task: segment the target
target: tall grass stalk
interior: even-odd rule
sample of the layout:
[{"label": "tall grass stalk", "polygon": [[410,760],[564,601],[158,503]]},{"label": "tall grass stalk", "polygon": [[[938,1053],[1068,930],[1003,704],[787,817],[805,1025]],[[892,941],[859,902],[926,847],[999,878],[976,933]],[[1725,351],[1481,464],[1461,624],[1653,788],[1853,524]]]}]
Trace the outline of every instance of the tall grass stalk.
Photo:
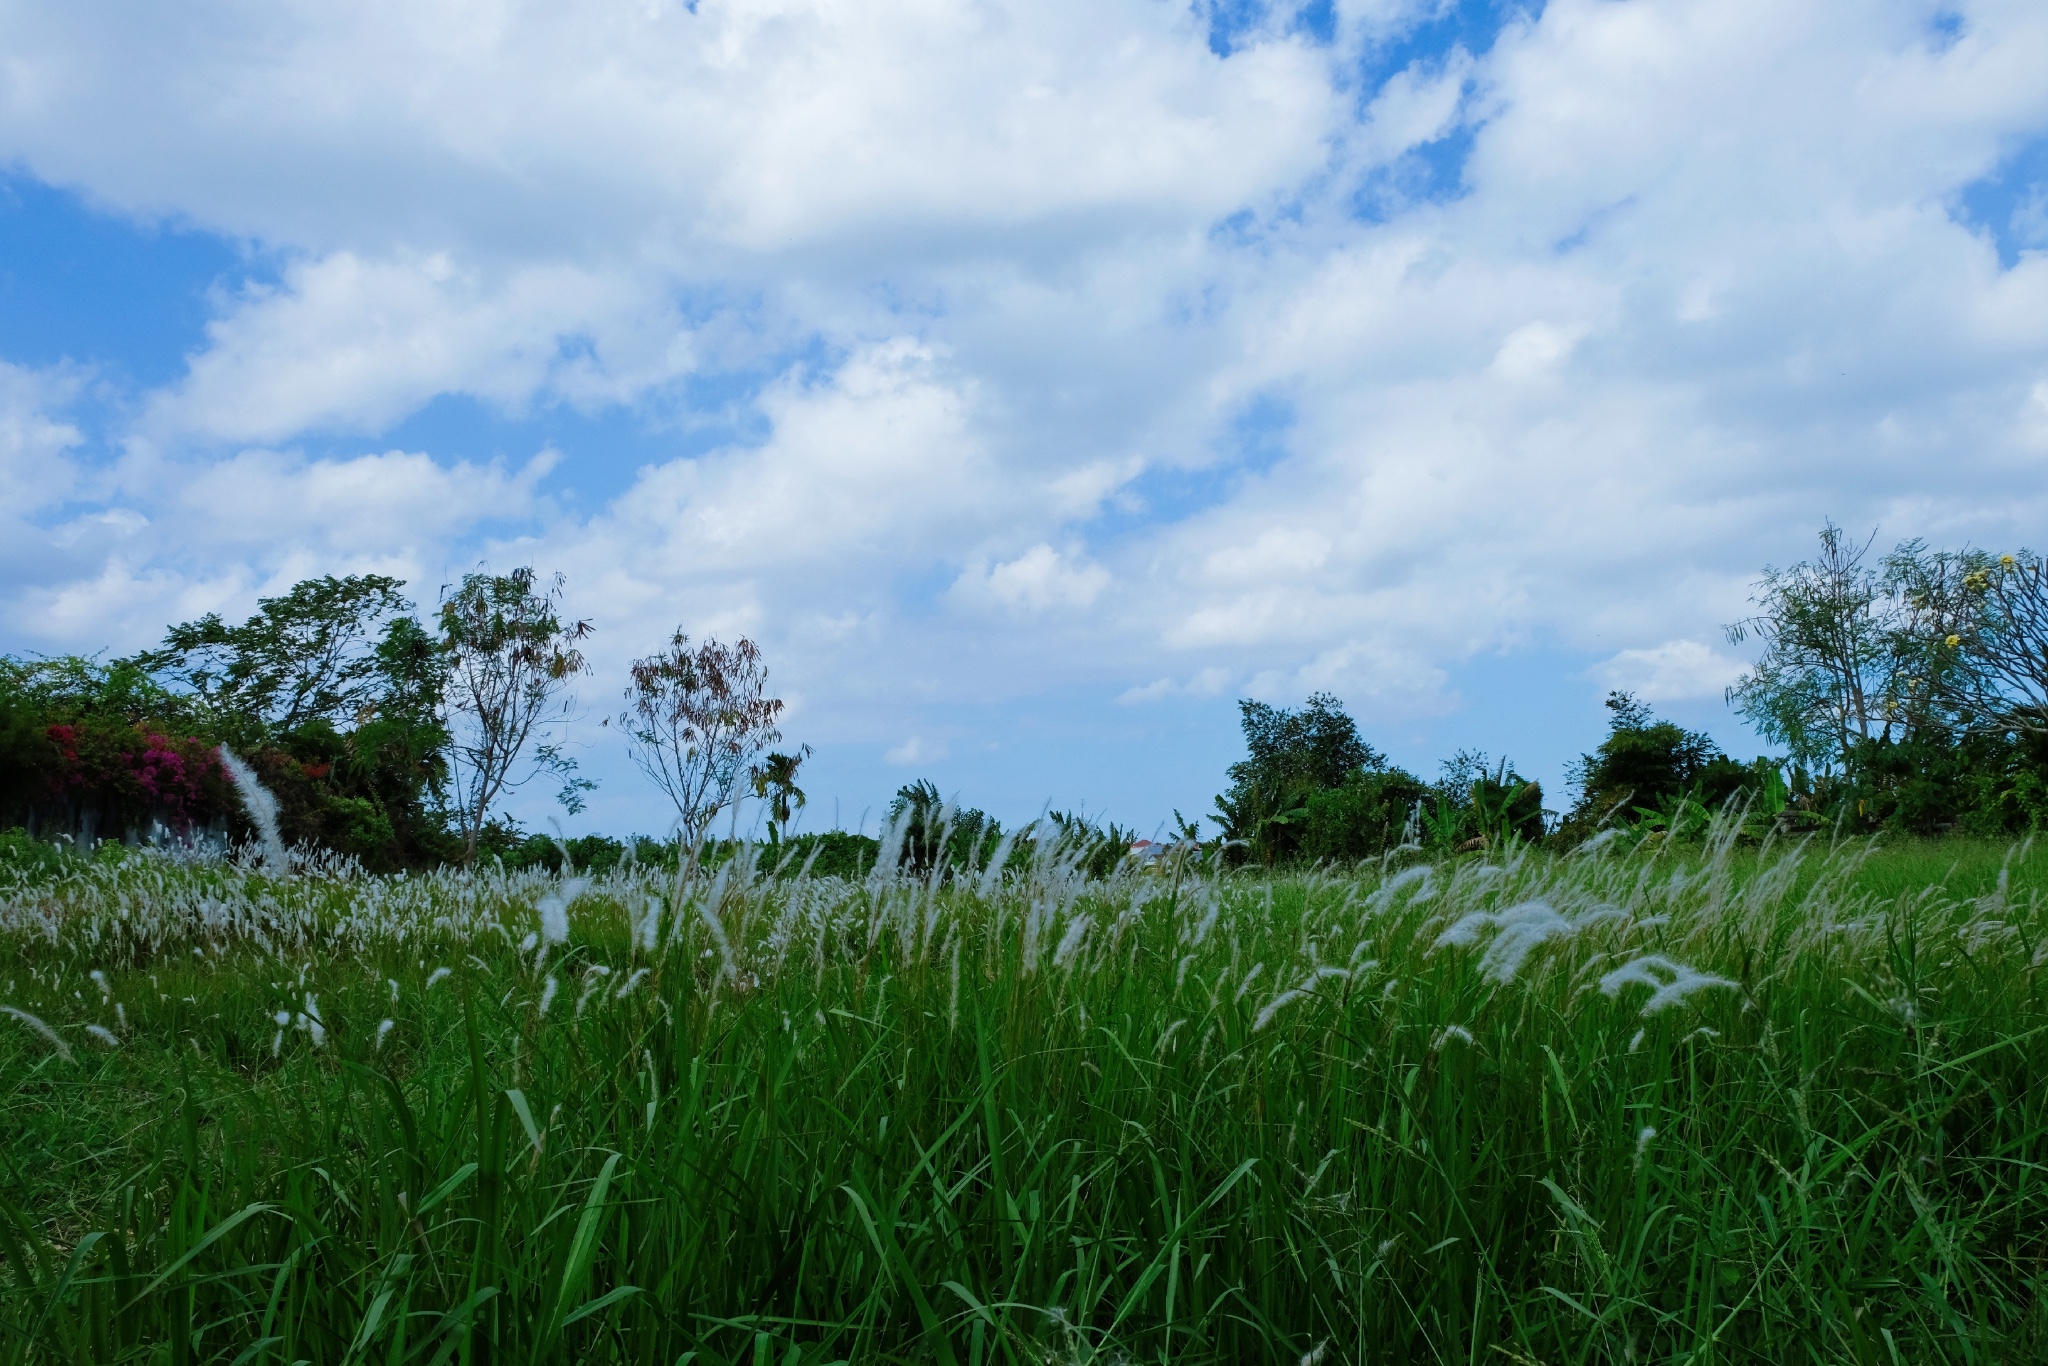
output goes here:
[{"label": "tall grass stalk", "polygon": [[0,882],[0,1360],[270,1363],[689,1362],[1272,1362],[2014,1361],[2048,1354],[2040,1288],[2048,1247],[2046,859],[2031,851],[1812,843],[1744,849],[1726,825],[1701,844],[1254,876],[1172,864],[1091,881],[1076,850],[1044,839],[1028,868],[821,880],[751,850],[713,871],[626,866],[599,878],[481,868],[377,879],[331,861],[288,881],[143,854]]}]

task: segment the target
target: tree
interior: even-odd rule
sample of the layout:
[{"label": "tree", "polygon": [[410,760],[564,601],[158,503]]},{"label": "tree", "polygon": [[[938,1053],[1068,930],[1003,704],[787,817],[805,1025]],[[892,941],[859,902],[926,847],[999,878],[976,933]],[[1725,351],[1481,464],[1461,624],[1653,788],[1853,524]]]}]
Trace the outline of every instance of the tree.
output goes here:
[{"label": "tree", "polygon": [[1309,799],[1313,793],[1342,788],[1354,772],[1384,770],[1385,760],[1359,737],[1355,723],[1335,696],[1317,692],[1296,712],[1247,699],[1239,703],[1248,756],[1229,768],[1230,790],[1216,799],[1217,817],[1228,840],[1245,842],[1254,856],[1269,863],[1292,853],[1301,842],[1293,828],[1309,818]]},{"label": "tree", "polygon": [[409,615],[391,620],[375,652],[379,690],[376,698],[357,713],[355,729],[342,739],[344,762],[351,776],[366,789],[404,846],[402,854],[415,857],[433,832],[429,804],[445,797],[449,773],[448,748],[451,738],[443,708],[447,685],[449,658],[437,640]]},{"label": "tree", "polygon": [[1604,702],[1610,713],[1610,733],[1595,750],[1567,768],[1568,775],[1581,794],[1568,819],[1570,832],[1588,834],[1611,817],[1620,816],[1623,824],[1631,823],[1631,813],[1670,804],[1675,798],[1686,797],[1713,810],[1756,776],[1752,770],[1725,756],[1708,735],[1656,719],[1647,705],[1625,692],[1613,691]]},{"label": "tree", "polygon": [[694,648],[679,628],[663,650],[633,662],[619,723],[629,739],[636,764],[674,803],[684,844],[692,849],[701,842],[715,816],[734,801],[739,782],[753,759],[782,738],[776,724],[785,704],[765,694],[767,673],[758,647],[744,636],[730,647],[710,638]]},{"label": "tree", "polygon": [[1782,571],[1767,567],[1752,597],[1760,612],[1725,629],[1732,644],[1755,636],[1765,645],[1761,658],[1727,693],[1728,702],[1766,738],[1788,745],[1795,760],[1821,765],[1841,763],[1853,744],[1885,731],[1888,720],[1895,720],[1903,661],[1897,648],[1900,626],[1895,588],[1864,562],[1870,540],[1858,545],[1830,521],[1820,533],[1821,555]]},{"label": "tree", "polygon": [[2003,729],[2048,735],[2048,563],[2025,549],[1995,558],[1981,552],[1963,559],[1959,577],[1969,608],[1941,645],[1958,651],[1962,665],[1948,676],[1959,703],[1979,722]]},{"label": "tree", "polygon": [[445,591],[437,615],[447,670],[447,711],[451,721],[450,786],[454,800],[452,814],[462,839],[464,861],[473,857],[486,820],[501,797],[542,771],[564,780],[559,798],[572,812],[581,808],[580,794],[592,785],[574,776],[575,763],[552,744],[536,745],[532,769],[521,774],[521,759],[539,729],[552,719],[566,716],[574,701],[563,693],[572,677],[588,670],[577,644],[591,633],[589,621],[565,621],[560,610],[565,577],[558,574],[543,584],[531,567],[520,567],[505,575],[470,572],[452,592]]},{"label": "tree", "polygon": [[337,726],[348,722],[378,695],[383,680],[375,646],[379,624],[413,610],[400,591],[403,582],[380,574],[303,580],[282,596],[258,600],[258,611],[241,625],[229,626],[215,613],[168,629],[162,647],[136,657],[136,664],[189,690],[214,717],[217,728],[245,747],[320,719]]},{"label": "tree", "polygon": [[[901,786],[887,807],[887,820],[892,827],[901,826],[900,861],[919,873],[928,872],[942,861],[955,867],[973,867],[990,856],[1003,837],[1001,823],[978,808],[961,806],[956,799],[945,799],[936,785],[928,779]],[[1053,812],[1049,818],[1057,826],[1070,819]]]},{"label": "tree", "polygon": [[754,794],[768,804],[768,812],[774,837],[779,842],[795,812],[807,805],[807,797],[794,781],[802,764],[812,751],[810,745],[802,745],[793,753],[771,752],[750,770]]}]

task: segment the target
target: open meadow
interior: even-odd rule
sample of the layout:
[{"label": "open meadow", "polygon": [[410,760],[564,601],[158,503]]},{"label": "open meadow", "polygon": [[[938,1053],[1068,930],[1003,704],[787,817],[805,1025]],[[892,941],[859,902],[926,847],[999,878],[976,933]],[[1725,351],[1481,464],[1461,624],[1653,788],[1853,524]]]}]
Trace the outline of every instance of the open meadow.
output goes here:
[{"label": "open meadow", "polygon": [[145,853],[12,871],[0,893],[1,1360],[260,1363],[815,1362],[2007,1362],[2048,1356],[2047,852],[1984,843],[1740,842],[1726,823],[1700,842],[1485,854],[1273,875],[1166,862],[1092,879],[1056,840],[1006,872],[811,878],[757,846],[712,871],[627,865],[600,877],[478,869],[371,878],[336,862],[284,876]]}]

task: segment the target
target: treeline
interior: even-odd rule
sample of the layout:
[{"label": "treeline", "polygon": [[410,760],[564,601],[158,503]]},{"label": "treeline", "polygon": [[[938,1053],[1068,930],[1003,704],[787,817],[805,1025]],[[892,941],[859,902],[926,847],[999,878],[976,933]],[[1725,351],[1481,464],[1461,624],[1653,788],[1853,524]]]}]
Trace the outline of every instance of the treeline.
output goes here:
[{"label": "treeline", "polygon": [[1941,551],[1911,539],[1872,562],[1870,538],[1858,543],[1830,523],[1820,534],[1820,555],[1787,569],[1767,569],[1754,596],[1757,614],[1727,629],[1732,642],[1758,641],[1763,649],[1757,664],[1729,691],[1728,700],[1759,734],[1788,748],[1787,770],[1803,804],[1855,828],[2000,835],[2040,829],[2048,820],[2048,567],[2032,552]]},{"label": "treeline", "polygon": [[[1125,854],[1133,834],[1063,813],[1008,834],[986,813],[947,801],[930,782],[902,787],[889,806],[882,833],[787,833],[807,801],[798,781],[810,747],[776,750],[783,702],[769,694],[766,664],[751,640],[693,642],[679,629],[657,650],[633,661],[616,724],[640,769],[675,809],[669,839],[560,836],[523,830],[501,810],[505,797],[531,781],[546,780],[572,815],[592,786],[560,745],[591,626],[561,613],[563,582],[526,569],[465,575],[424,622],[396,579],[374,575],[305,580],[237,625],[213,615],[169,628],[160,647],[121,659],[0,659],[0,824],[49,840],[245,840],[253,833],[222,754],[240,756],[276,800],[283,843],[342,852],[376,871],[493,859],[510,866],[603,871],[628,860],[672,866],[684,858],[714,865],[748,851],[746,841],[718,837],[717,819],[747,796],[760,801],[771,864],[854,877],[891,858],[915,870],[1027,857],[1043,832],[1099,873]],[[30,856],[17,839],[6,846],[11,861]]]},{"label": "treeline", "polygon": [[1608,696],[1609,734],[1568,767],[1570,804],[1547,811],[1540,786],[1482,754],[1460,753],[1430,782],[1392,765],[1362,738],[1336,698],[1319,693],[1297,712],[1240,702],[1247,757],[1232,767],[1214,816],[1236,857],[1267,863],[1362,859],[1404,842],[1441,850],[1475,849],[1510,838],[1572,846],[1607,830],[1638,838],[1695,833],[1730,802],[1739,802],[1753,833],[1813,830],[2010,836],[2048,826],[2048,572],[2036,554],[1935,550],[1914,539],[1879,558],[1828,523],[1816,558],[1764,573],[1753,596],[1756,614],[1727,628],[1732,643],[1761,645],[1759,659],[1727,693],[1727,700],[1756,732],[1788,753],[1739,763],[1704,734],[1657,718],[1640,700],[1619,691]]},{"label": "treeline", "polygon": [[[640,768],[675,808],[672,841],[559,840],[525,831],[503,814],[504,799],[528,782],[546,780],[572,815],[591,786],[559,743],[591,625],[562,614],[563,581],[523,569],[467,574],[423,621],[398,580],[375,575],[306,580],[234,626],[213,615],[170,628],[160,646],[125,659],[0,659],[0,824],[51,837],[247,836],[241,804],[220,761],[223,747],[243,758],[277,799],[283,840],[343,852],[378,870],[493,857],[512,863],[601,867],[625,858],[731,857],[713,823],[746,796],[760,800],[770,843],[819,872],[855,873],[888,856],[923,870],[1020,856],[1046,833],[1105,869],[1138,841],[1136,832],[1062,812],[1015,831],[919,782],[895,794],[884,835],[787,835],[806,800],[798,781],[810,747],[779,750],[781,712],[757,646],[673,636],[633,666],[616,723]],[[2048,572],[2037,555],[1937,550],[1909,540],[1879,558],[1829,523],[1816,558],[1763,573],[1752,616],[1727,628],[1731,641],[1760,645],[1759,659],[1728,692],[1729,703],[1784,754],[1739,761],[1621,692],[1609,696],[1609,734],[1568,769],[1572,789],[1558,808],[1508,760],[1460,751],[1429,780],[1389,763],[1332,695],[1315,694],[1298,711],[1241,701],[1245,751],[1205,827],[1174,812],[1173,844],[1263,864],[1368,858],[1402,844],[1456,852],[1513,840],[1573,845],[1610,829],[1636,838],[1685,835],[1737,800],[1756,830],[1840,829],[2009,836],[2048,825]]]},{"label": "treeline", "polygon": [[[1639,836],[1691,833],[1729,798],[1749,792],[1757,817],[1787,826],[1815,824],[1819,817],[1797,806],[1776,763],[1768,759],[1742,764],[1723,754],[1708,736],[1658,719],[1633,696],[1618,692],[1609,695],[1610,732],[1596,749],[1568,766],[1577,800],[1563,813],[1546,807],[1541,785],[1481,752],[1460,751],[1429,781],[1393,764],[1360,737],[1356,723],[1331,694],[1314,694],[1298,712],[1250,701],[1239,702],[1248,757],[1229,768],[1230,788],[1216,799],[1215,820],[1226,859],[1267,864],[1357,861],[1403,845],[1452,854],[1496,847],[1506,842],[1576,844],[1610,826]],[[1182,836],[1199,842],[1199,827],[1183,820]]]},{"label": "treeline", "polygon": [[237,625],[214,614],[169,628],[160,647],[109,662],[94,658],[0,659],[0,823],[51,839],[246,839],[252,832],[221,758],[225,750],[245,760],[275,799],[282,840],[352,855],[374,870],[418,866],[510,850],[526,837],[497,811],[503,796],[537,776],[557,780],[563,805],[575,812],[590,785],[551,737],[568,701],[566,684],[585,669],[577,644],[590,628],[560,614],[561,585],[522,567],[506,574],[472,573],[444,594],[425,623],[394,578],[372,575],[302,581]]}]

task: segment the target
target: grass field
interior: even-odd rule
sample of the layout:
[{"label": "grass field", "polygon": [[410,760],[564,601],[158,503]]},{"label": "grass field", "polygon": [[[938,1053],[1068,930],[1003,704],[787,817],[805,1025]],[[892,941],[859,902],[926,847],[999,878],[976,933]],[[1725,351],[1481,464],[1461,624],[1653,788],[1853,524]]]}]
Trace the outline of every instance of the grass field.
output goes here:
[{"label": "grass field", "polygon": [[1704,844],[1268,876],[1167,868],[1090,882],[1054,849],[1007,879],[845,881],[774,875],[748,858],[696,877],[628,867],[597,881],[465,872],[377,880],[308,870],[288,880],[137,856],[0,887],[0,1180],[6,1196],[0,1351],[7,1361],[158,1359],[173,1363],[810,1362],[2006,1362],[2048,1358],[2048,1000],[2048,853],[1964,844],[1735,846],[1723,833]]}]

